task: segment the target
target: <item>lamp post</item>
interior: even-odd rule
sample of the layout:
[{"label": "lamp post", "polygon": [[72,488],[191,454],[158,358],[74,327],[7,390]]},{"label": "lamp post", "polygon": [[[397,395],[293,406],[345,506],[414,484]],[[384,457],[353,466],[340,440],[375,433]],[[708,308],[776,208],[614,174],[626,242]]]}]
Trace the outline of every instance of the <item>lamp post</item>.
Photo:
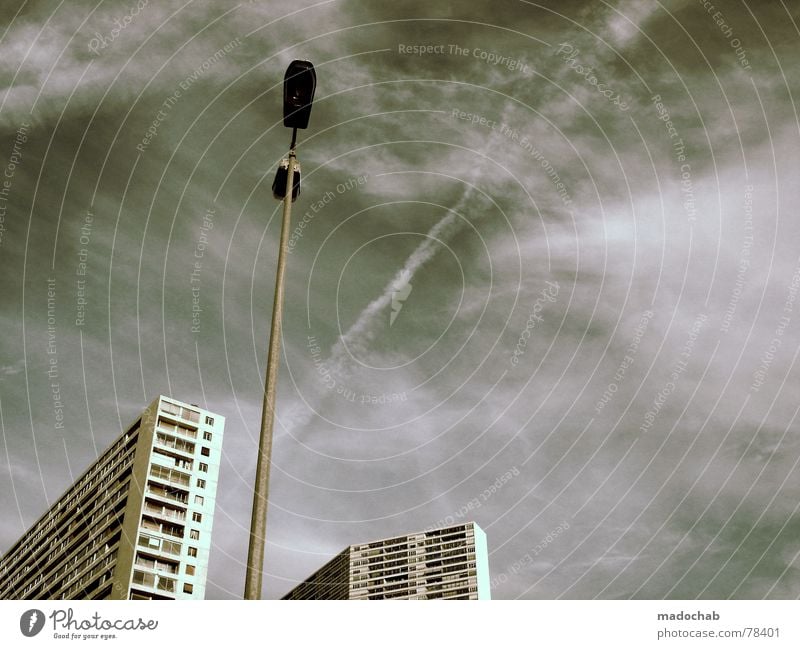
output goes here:
[{"label": "lamp post", "polygon": [[287,68],[284,79],[284,95],[283,104],[284,126],[292,128],[292,136],[288,159],[281,160],[272,189],[274,197],[283,200],[283,213],[266,371],[256,474],[252,509],[244,599],[261,599],[271,459],[278,368],[280,363],[280,346],[284,288],[284,280],[292,204],[299,194],[300,186],[300,171],[295,152],[297,128],[307,129],[316,83],[316,77],[313,65],[307,61],[295,60]]}]

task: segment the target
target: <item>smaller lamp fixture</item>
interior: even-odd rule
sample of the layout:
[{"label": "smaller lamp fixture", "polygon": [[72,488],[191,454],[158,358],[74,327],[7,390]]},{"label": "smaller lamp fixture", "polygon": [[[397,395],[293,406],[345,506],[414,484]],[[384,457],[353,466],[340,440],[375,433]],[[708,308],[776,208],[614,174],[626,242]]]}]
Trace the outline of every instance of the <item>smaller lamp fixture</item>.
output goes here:
[{"label": "smaller lamp fixture", "polygon": [[[289,158],[282,158],[277,169],[275,178],[272,187],[273,197],[278,200],[283,200],[286,195],[288,170],[290,162]],[[300,164],[293,157],[294,163],[292,198],[292,202],[295,202],[300,192],[300,183],[301,171]]]}]

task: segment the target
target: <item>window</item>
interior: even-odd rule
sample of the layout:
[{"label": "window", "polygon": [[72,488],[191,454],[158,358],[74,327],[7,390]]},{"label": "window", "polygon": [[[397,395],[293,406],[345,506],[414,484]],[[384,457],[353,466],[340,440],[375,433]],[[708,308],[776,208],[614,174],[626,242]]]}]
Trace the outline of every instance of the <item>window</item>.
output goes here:
[{"label": "window", "polygon": [[193,592],[193,585],[189,583],[185,583],[183,587],[183,592],[188,594],[192,594]]},{"label": "window", "polygon": [[160,432],[156,432],[156,442],[161,445],[176,449],[182,451],[193,454],[195,450],[195,446],[193,443],[187,442],[174,436]]},{"label": "window", "polygon": [[191,576],[195,575],[195,566],[193,565],[186,565],[186,569],[185,571],[187,575],[191,575]]},{"label": "window", "polygon": [[181,509],[181,508],[164,505],[149,498],[145,498],[144,505],[144,513],[153,514],[159,517],[181,520],[184,520],[186,515],[185,510]]},{"label": "window", "polygon": [[188,499],[189,493],[187,491],[170,486],[162,486],[157,484],[148,479],[146,492],[152,494],[165,498],[179,502],[183,504],[188,504]]},{"label": "window", "polygon": [[137,553],[136,555],[135,564],[149,570],[163,571],[173,574],[177,574],[178,570],[178,562],[165,561],[164,559],[154,559]]},{"label": "window", "polygon": [[150,472],[152,476],[158,479],[187,486],[189,485],[189,476],[176,470],[172,470],[168,468],[153,464],[150,466]]},{"label": "window", "polygon": [[198,477],[197,482],[197,487],[200,488],[205,488],[206,485],[206,481],[203,479],[199,479]]},{"label": "window", "polygon": [[190,460],[184,459],[170,451],[169,451],[156,447],[152,451],[162,457],[165,457],[174,462],[174,464],[177,468],[191,470],[193,462]]},{"label": "window", "polygon": [[[207,416],[205,418],[205,424],[208,425],[212,426],[214,425],[214,421],[213,417]],[[210,437],[210,433],[206,433],[209,435]]]},{"label": "window", "polygon": [[163,430],[172,433],[176,433],[188,436],[195,439],[197,435],[197,430],[191,427],[166,420],[166,419],[159,417],[158,422],[158,426]]},{"label": "window", "polygon": [[201,450],[201,455],[207,457],[211,456],[210,455],[210,449],[207,447],[202,447]]},{"label": "window", "polygon": [[197,512],[193,512],[192,516],[192,520],[195,522],[202,522],[202,516],[201,514]]},{"label": "window", "polygon": [[145,529],[169,535],[178,538],[183,537],[184,533],[184,526],[180,525],[175,525],[165,522],[155,520],[145,513],[142,518],[141,525]]},{"label": "window", "polygon": [[208,432],[204,432],[203,437],[204,440],[211,441],[212,439],[212,433]]},{"label": "window", "polygon": [[132,590],[129,597],[130,600],[151,600],[152,597],[144,593],[140,593]]},{"label": "window", "polygon": [[175,592],[176,580],[158,575],[156,577],[157,581],[156,584],[156,588],[169,592]]},{"label": "window", "polygon": [[192,529],[191,531],[190,529],[190,538],[194,540],[199,540],[199,530]]},{"label": "window", "polygon": [[197,548],[193,547],[188,547],[188,555],[191,557],[197,557],[197,552],[198,554]]},{"label": "window", "polygon": [[202,496],[196,495],[194,500],[195,504],[202,505],[204,504],[204,499]]},{"label": "window", "polygon": [[162,410],[169,414],[176,415],[180,415],[181,410],[180,406],[164,401],[162,401]]},{"label": "window", "polygon": [[133,575],[133,583],[153,588],[155,585],[156,576],[154,575],[137,570],[134,570]]},{"label": "window", "polygon": [[179,555],[181,551],[181,545],[180,543],[164,540],[161,545],[161,551],[168,554]]},{"label": "window", "polygon": [[205,463],[199,463],[199,471],[204,472],[208,472],[208,465]]}]

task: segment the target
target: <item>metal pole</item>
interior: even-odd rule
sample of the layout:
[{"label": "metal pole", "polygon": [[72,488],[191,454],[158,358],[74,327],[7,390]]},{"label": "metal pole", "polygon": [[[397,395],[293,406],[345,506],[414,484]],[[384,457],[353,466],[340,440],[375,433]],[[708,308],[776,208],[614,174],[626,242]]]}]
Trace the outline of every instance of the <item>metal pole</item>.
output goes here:
[{"label": "metal pole", "polygon": [[296,129],[294,129],[289,157],[286,192],[284,199],[283,213],[270,334],[260,432],[259,447],[252,511],[244,599],[260,599],[261,597],[269,489],[269,482],[275,409],[277,376],[280,362],[280,349],[286,255],[289,236],[295,159],[295,143]]}]

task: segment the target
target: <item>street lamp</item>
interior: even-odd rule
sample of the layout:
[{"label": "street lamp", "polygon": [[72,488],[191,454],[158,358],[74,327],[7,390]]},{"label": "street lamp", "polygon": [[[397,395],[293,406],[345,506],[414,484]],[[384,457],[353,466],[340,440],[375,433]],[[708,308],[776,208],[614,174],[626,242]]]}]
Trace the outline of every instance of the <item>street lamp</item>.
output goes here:
[{"label": "street lamp", "polygon": [[284,79],[284,101],[283,106],[284,126],[295,129],[305,129],[308,125],[316,83],[316,77],[314,67],[309,61],[295,60],[288,66]]},{"label": "street lamp", "polygon": [[309,61],[294,60],[285,72],[283,104],[284,125],[292,129],[292,137],[288,159],[281,160],[272,189],[274,197],[283,201],[283,213],[266,371],[255,485],[253,500],[244,599],[257,599],[261,597],[272,444],[275,408],[277,374],[280,361],[280,345],[285,271],[292,203],[299,194],[300,170],[295,151],[297,128],[307,129],[316,85],[316,77],[313,65]]}]

